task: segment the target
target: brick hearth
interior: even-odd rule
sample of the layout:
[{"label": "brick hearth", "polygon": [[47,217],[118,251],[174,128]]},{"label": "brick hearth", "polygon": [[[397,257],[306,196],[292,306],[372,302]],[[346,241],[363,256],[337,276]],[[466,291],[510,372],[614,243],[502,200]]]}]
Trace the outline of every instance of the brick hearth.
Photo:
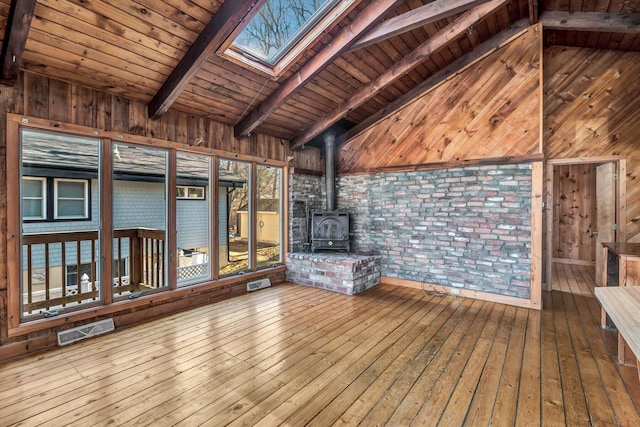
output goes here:
[{"label": "brick hearth", "polygon": [[380,270],[381,256],[375,255],[332,253],[288,253],[286,262],[287,266],[287,279],[292,282],[300,284],[324,289],[349,295],[357,294],[376,285],[380,282]]}]

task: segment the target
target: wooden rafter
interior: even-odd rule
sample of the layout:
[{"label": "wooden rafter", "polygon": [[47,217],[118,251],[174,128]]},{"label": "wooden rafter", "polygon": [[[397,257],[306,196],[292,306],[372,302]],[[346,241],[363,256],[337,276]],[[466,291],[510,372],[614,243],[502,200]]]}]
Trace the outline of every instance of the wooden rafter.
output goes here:
[{"label": "wooden rafter", "polygon": [[487,3],[477,6],[463,14],[437,33],[372,81],[363,87],[326,116],[315,123],[292,141],[292,149],[300,148],[309,141],[350,112],[377,94],[385,87],[404,75],[431,55],[447,45],[489,14],[506,4],[510,0],[493,0]]},{"label": "wooden rafter", "polygon": [[629,33],[640,33],[640,13],[620,13],[598,12],[574,12],[552,11],[546,11],[541,14],[540,19],[545,29],[566,30],[604,32]]},{"label": "wooden rafter", "polygon": [[347,26],[322,50],[311,59],[297,72],[282,84],[257,107],[239,122],[234,129],[235,136],[246,136],[292,96],[297,90],[312,79],[334,60],[348,50],[357,40],[361,36],[366,33],[390,10],[402,1],[398,0],[380,0],[373,3],[362,12]]},{"label": "wooden rafter", "polygon": [[150,118],[157,118],[165,113],[204,64],[221,46],[224,42],[244,19],[250,19],[266,0],[240,0],[236,1],[225,1],[191,46],[179,63],[155,95],[148,105],[148,113]]},{"label": "wooden rafter", "polygon": [[398,16],[389,19],[380,23],[351,47],[350,52],[371,45],[399,34],[404,33],[428,24],[451,16],[462,12],[480,4],[485,3],[490,0],[436,0]]},{"label": "wooden rafter", "polygon": [[463,56],[430,77],[417,86],[366,119],[347,131],[337,139],[338,143],[342,143],[354,137],[374,124],[404,107],[414,100],[460,73],[483,58],[497,50],[519,33],[528,27],[528,20],[525,18],[517,22]]},{"label": "wooden rafter", "polygon": [[539,9],[538,0],[528,0],[529,12],[529,19],[530,25],[534,25],[538,23],[539,21]]},{"label": "wooden rafter", "polygon": [[0,79],[0,83],[10,85],[15,84],[21,63],[35,7],[36,0],[13,0],[9,12],[0,59],[1,72]]}]

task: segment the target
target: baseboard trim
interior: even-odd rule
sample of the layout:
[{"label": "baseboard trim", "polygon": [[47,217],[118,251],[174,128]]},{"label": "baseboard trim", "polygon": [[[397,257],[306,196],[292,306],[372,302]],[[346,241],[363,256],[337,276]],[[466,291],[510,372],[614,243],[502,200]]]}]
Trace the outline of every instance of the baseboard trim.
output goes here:
[{"label": "baseboard trim", "polygon": [[483,292],[465,289],[414,281],[383,276],[380,283],[417,289],[426,291],[458,296],[509,305],[525,308],[530,308],[541,309],[532,305],[531,300],[514,297]]}]

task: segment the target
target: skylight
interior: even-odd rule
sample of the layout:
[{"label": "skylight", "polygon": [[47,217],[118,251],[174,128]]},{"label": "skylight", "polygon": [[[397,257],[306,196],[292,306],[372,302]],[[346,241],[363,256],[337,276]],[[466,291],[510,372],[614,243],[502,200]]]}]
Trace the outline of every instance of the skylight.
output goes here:
[{"label": "skylight", "polygon": [[233,46],[253,58],[274,67],[283,56],[321,20],[322,20],[339,0],[267,0],[256,14],[233,42]]}]

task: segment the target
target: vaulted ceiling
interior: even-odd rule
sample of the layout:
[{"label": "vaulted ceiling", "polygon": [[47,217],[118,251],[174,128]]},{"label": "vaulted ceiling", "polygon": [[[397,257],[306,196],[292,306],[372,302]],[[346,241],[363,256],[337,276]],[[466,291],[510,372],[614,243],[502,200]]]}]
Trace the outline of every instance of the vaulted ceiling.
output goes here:
[{"label": "vaulted ceiling", "polygon": [[[475,0],[422,0],[388,1],[356,0],[337,23],[323,32],[319,38],[299,56],[293,65],[277,78],[255,71],[220,54],[220,47],[259,0],[218,1],[214,0],[36,0],[13,0],[15,13],[11,14],[12,0],[0,0],[0,35],[3,44],[2,69],[4,82],[15,67],[148,103],[151,116],[160,115],[169,107],[234,126],[238,135],[256,131],[291,140],[295,146],[302,146],[339,118],[363,127],[426,88],[425,80],[449,73],[488,41],[506,31],[542,21],[546,44],[629,50],[640,50],[640,0]],[[375,25],[381,22],[392,27],[392,33],[363,47],[360,40],[372,31],[385,32]],[[410,25],[406,22],[418,16],[432,18]],[[33,17],[29,27],[28,14],[34,2]]]}]

